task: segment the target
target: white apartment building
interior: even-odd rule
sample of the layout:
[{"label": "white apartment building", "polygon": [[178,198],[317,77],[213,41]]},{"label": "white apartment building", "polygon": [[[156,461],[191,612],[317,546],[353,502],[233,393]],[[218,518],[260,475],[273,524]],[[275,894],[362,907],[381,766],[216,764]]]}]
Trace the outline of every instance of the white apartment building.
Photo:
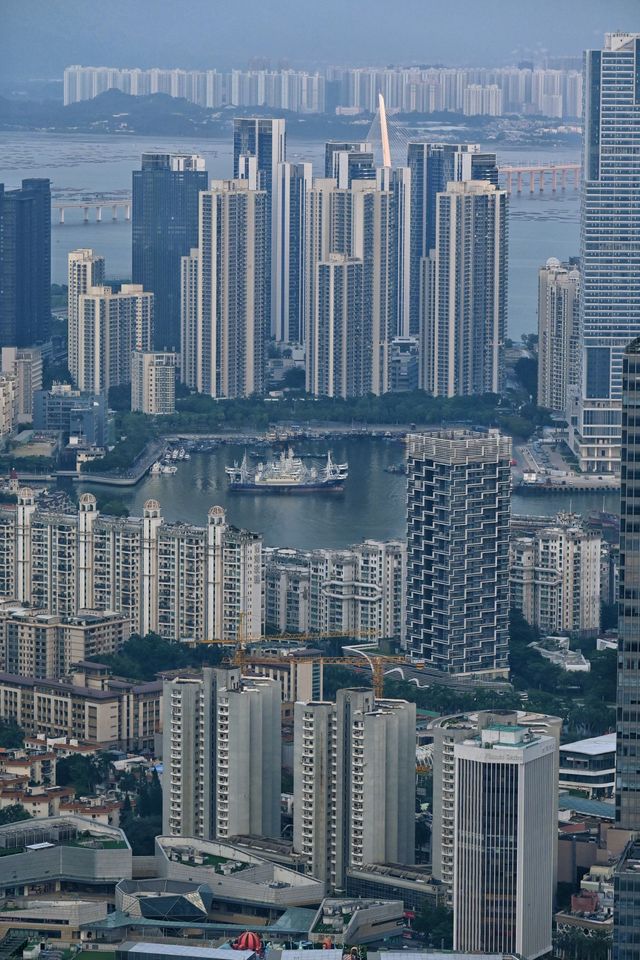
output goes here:
[{"label": "white apartment building", "polygon": [[577,267],[563,264],[555,258],[548,258],[546,265],[538,271],[538,387],[537,402],[539,406],[564,414],[568,408],[570,396],[579,386],[580,342],[579,300],[580,296],[580,273]]},{"label": "white apartment building", "polygon": [[559,515],[556,522],[530,536],[513,538],[510,547],[510,571],[511,605],[522,611],[524,618],[546,634],[568,633],[583,637],[596,636],[600,627],[601,580],[602,572],[602,539],[594,532],[586,529],[575,517]]},{"label": "white apartment building", "polygon": [[344,889],[347,869],[376,863],[410,863],[414,862],[415,794],[415,705],[405,701],[383,700],[375,702],[372,691],[356,689],[338,690],[336,702],[296,702],[294,710],[294,850],[305,856],[309,873],[325,881],[334,889]]},{"label": "white apartment building", "polygon": [[7,673],[29,678],[46,679],[58,679],[68,674],[73,664],[98,656],[104,656],[116,653],[131,633],[126,617],[113,613],[85,611],[74,617],[63,617],[38,610],[23,608],[17,605],[11,605],[0,610],[0,669]]},{"label": "white apartment building", "polygon": [[328,550],[303,551],[268,547],[264,552],[264,620],[266,628],[284,631],[365,633],[373,639],[392,637],[404,642],[406,634],[405,614],[406,546],[402,541],[379,541],[367,540],[346,550]]},{"label": "white apartment building", "polygon": [[220,840],[242,835],[280,837],[280,794],[281,748],[280,685],[273,679],[261,677],[242,677],[238,669],[205,668],[200,676],[177,677],[164,682],[163,773],[163,831],[165,835]]},{"label": "white apartment building", "polygon": [[131,357],[131,409],[153,416],[162,415],[169,415],[175,412],[175,393],[178,356],[172,352],[151,352],[135,351]]},{"label": "white apartment building", "polygon": [[423,260],[421,387],[436,396],[446,397],[500,392],[503,378],[503,354],[506,325],[508,249],[507,238],[507,193],[486,181],[450,181],[444,191],[437,194],[435,247]]},{"label": "white apartment building", "polygon": [[2,373],[0,376],[0,439],[9,436],[13,431],[17,421],[18,398],[17,393],[17,378],[14,374]]},{"label": "white apartment building", "polygon": [[317,180],[308,194],[305,227],[305,271],[304,321],[307,355],[307,390],[315,395],[345,397],[386,393],[389,388],[389,351],[391,338],[395,335],[398,305],[396,297],[398,261],[393,242],[397,238],[394,214],[394,193],[371,179],[353,180],[349,188],[340,189],[334,179]]},{"label": "white apartment building", "polygon": [[261,629],[261,537],[229,525],[222,507],[211,507],[206,527],[164,521],[158,501],[147,500],[141,517],[117,518],[100,515],[93,494],[82,494],[76,515],[40,511],[30,489],[20,489],[17,506],[0,509],[0,597],[19,601],[64,616],[75,616],[80,610],[117,611],[128,618],[133,632],[144,634],[153,631],[169,639],[237,638],[238,624],[243,620],[245,636],[259,636]]},{"label": "white apartment building", "polygon": [[454,951],[512,954],[531,960],[548,954],[552,947],[552,925],[555,878],[554,874],[557,831],[557,779],[558,747],[556,739],[518,727],[495,724],[482,729],[479,735],[456,744],[454,748],[455,780],[454,862],[453,904],[454,916]]},{"label": "white apartment building", "polygon": [[77,385],[80,390],[95,393],[106,391],[111,387],[131,382],[131,356],[133,351],[150,351],[153,337],[153,313],[154,295],[144,291],[140,284],[123,284],[116,294],[107,286],[93,286],[78,297]]},{"label": "white apartment building", "polygon": [[79,355],[81,336],[79,305],[80,296],[87,293],[90,288],[103,286],[105,278],[105,259],[89,248],[80,248],[68,253],[68,367],[76,384],[79,382]]},{"label": "white apartment building", "polygon": [[249,180],[211,181],[211,189],[200,193],[198,249],[182,259],[182,281],[181,326],[184,356],[182,364],[190,386],[212,397],[233,398],[262,393],[264,389],[266,325],[267,257],[269,242],[268,194],[263,190],[253,189]]}]

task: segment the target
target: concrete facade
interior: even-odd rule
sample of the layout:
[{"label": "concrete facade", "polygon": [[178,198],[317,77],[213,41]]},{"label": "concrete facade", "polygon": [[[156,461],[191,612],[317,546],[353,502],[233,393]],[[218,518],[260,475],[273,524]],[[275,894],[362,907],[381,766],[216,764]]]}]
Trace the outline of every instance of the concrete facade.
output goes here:
[{"label": "concrete facade", "polygon": [[225,839],[235,835],[251,834],[280,837],[280,789],[281,745],[280,716],[281,690],[278,681],[261,677],[241,677],[239,670],[205,668],[200,677],[187,676],[165,681],[164,696],[163,754],[164,758],[163,789],[163,829],[167,835]]}]

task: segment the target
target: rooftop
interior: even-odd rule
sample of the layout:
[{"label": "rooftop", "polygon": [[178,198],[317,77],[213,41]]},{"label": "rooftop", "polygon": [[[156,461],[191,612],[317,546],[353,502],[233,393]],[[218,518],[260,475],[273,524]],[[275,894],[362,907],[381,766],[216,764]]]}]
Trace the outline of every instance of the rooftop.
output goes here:
[{"label": "rooftop", "polygon": [[560,746],[560,751],[565,752],[578,753],[590,756],[595,756],[615,752],[616,748],[616,732],[600,736],[564,744]]},{"label": "rooftop", "polygon": [[157,943],[133,942],[129,941],[119,946],[118,950],[127,950],[130,954],[153,955],[160,953],[166,956],[185,957],[195,957],[202,960],[251,960],[256,954],[250,950],[235,950],[231,948],[210,948],[163,943]]},{"label": "rooftop", "polygon": [[560,794],[558,801],[559,810],[568,810],[579,814],[596,817],[600,819],[615,820],[615,805],[612,803],[575,796],[568,794]]}]

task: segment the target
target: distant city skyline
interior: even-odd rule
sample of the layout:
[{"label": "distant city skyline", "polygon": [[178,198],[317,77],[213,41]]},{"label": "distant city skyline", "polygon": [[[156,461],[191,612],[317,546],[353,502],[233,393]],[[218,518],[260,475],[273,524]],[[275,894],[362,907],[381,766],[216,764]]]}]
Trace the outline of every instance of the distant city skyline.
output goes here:
[{"label": "distant city skyline", "polygon": [[393,11],[393,31],[380,27],[386,8],[378,1],[351,0],[348,11],[338,0],[327,0],[321,5],[282,0],[277,9],[254,1],[227,9],[222,19],[215,4],[194,0],[187,18],[179,6],[164,0],[140,0],[134,6],[124,0],[110,0],[107,17],[94,0],[66,0],[63,5],[40,0],[27,0],[20,4],[7,4],[3,14],[3,43],[0,39],[0,78],[58,77],[65,66],[99,52],[101,61],[118,65],[206,67],[213,62],[225,67],[242,65],[255,56],[298,65],[306,61],[320,65],[331,62],[475,65],[478,60],[478,31],[482,31],[481,59],[488,64],[514,62],[534,56],[580,55],[583,49],[596,47],[606,30],[631,30],[637,22],[637,0],[583,0],[578,18],[570,5],[541,0],[534,6],[506,5],[500,0],[488,0],[480,7],[467,1],[445,10],[438,4],[407,0]]}]

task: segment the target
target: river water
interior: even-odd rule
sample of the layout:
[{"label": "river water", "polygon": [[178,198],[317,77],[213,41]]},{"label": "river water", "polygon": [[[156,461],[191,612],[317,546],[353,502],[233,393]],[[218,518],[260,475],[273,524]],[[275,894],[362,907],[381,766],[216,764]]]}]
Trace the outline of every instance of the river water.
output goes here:
[{"label": "river water", "polygon": [[[130,193],[132,169],[139,167],[141,153],[148,151],[200,153],[204,156],[208,172],[214,179],[232,176],[232,137],[222,140],[164,139],[155,137],[20,133],[0,132],[0,182],[16,187],[23,177],[47,177],[51,179],[56,198],[69,200],[90,197],[97,192],[119,195]],[[563,260],[578,253],[578,194],[572,187],[565,192],[512,196],[509,232],[509,300],[508,335],[515,339],[536,329],[537,268],[552,256]],[[67,211],[65,225],[52,224],[52,273],[54,282],[66,282],[67,252],[78,247],[91,247],[106,257],[107,273],[110,278],[127,279],[131,271],[131,224],[124,222],[122,210],[118,222],[112,223],[110,208],[104,208],[102,223],[83,223],[81,210]],[[483,144],[484,149],[497,151],[500,163],[575,162],[580,159],[577,147],[564,146],[532,147]],[[288,158],[294,162],[311,161],[317,174],[322,174],[324,143],[320,140],[291,139],[288,144]],[[469,137],[462,130],[449,133],[450,139],[463,141]]]},{"label": "river water", "polygon": [[[406,477],[402,474],[387,472],[386,468],[402,461],[405,446],[399,441],[361,438],[295,443],[296,453],[326,456],[327,449],[331,449],[334,460],[349,463],[349,476],[343,493],[319,493],[291,495],[258,494],[230,492],[224,467],[242,458],[246,447],[228,443],[207,454],[194,454],[189,461],[179,462],[176,475],[146,476],[135,488],[119,488],[77,484],[80,491],[88,490],[100,496],[122,498],[133,515],[140,515],[145,500],[152,498],[159,500],[165,519],[205,524],[208,509],[216,503],[226,508],[230,523],[263,534],[266,545],[307,548],[342,548],[365,539],[406,538]],[[560,495],[531,496],[513,495],[512,510],[518,514],[554,515],[561,510],[588,513],[598,510],[618,511],[618,495]],[[267,456],[278,455],[274,448]]]}]

